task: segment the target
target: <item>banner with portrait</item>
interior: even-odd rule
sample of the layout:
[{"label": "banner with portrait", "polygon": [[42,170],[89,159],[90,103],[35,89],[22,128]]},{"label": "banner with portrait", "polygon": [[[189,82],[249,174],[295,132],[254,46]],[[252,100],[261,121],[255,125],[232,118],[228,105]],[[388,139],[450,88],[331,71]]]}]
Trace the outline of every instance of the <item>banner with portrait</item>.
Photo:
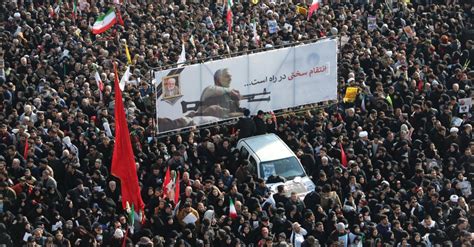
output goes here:
[{"label": "banner with portrait", "polygon": [[156,100],[158,127],[160,133],[183,128],[202,125],[242,116],[243,109],[249,109],[254,115],[258,110],[272,111],[337,99],[337,67],[336,40],[326,39],[314,43],[279,49],[270,50],[263,52],[160,71],[154,71],[156,83]]}]

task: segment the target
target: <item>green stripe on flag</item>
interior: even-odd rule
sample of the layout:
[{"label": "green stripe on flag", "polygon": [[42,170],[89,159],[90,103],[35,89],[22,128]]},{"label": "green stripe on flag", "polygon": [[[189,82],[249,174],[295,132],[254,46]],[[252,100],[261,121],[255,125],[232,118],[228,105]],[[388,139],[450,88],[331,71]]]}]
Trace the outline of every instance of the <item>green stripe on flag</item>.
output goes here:
[{"label": "green stripe on flag", "polygon": [[128,217],[129,217],[129,219],[130,225],[133,226],[134,224],[134,205],[132,202],[131,207]]},{"label": "green stripe on flag", "polygon": [[106,18],[105,17],[112,13],[114,13],[114,9],[112,8],[108,10],[109,11],[99,17],[96,21],[97,22],[102,21]]}]

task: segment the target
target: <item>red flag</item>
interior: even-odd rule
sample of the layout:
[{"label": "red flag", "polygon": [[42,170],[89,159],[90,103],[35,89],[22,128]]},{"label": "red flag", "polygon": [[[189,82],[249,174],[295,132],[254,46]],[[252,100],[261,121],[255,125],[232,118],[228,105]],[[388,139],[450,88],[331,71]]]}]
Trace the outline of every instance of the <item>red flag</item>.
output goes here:
[{"label": "red flag", "polygon": [[117,16],[117,21],[119,25],[124,26],[124,22],[121,15],[121,11],[119,9],[117,12],[116,10]]},{"label": "red flag", "polygon": [[167,196],[168,191],[168,187],[171,181],[170,169],[168,166],[165,176],[163,186],[163,198],[166,198]]},{"label": "red flag", "polygon": [[423,81],[421,80],[419,80],[418,83],[417,88],[418,86],[418,91],[421,92],[422,92],[424,85]]},{"label": "red flag", "polygon": [[28,138],[26,138],[25,143],[24,149],[23,156],[25,160],[27,159],[29,147]]},{"label": "red flag", "polygon": [[115,95],[115,144],[113,152],[111,173],[116,177],[120,178],[121,184],[122,205],[125,210],[127,202],[134,206],[134,210],[138,212],[144,208],[144,204],[142,199],[138,182],[135,159],[132,148],[124,108],[121,91],[119,87],[119,82],[116,64],[114,64],[115,83],[114,87]]},{"label": "red flag", "polygon": [[126,244],[128,236],[128,229],[126,229],[125,232],[124,237],[122,243],[121,247],[122,245],[122,247],[126,247]]},{"label": "red flag", "polygon": [[311,17],[313,13],[314,12],[318,10],[319,8],[319,6],[320,0],[313,0],[311,5],[309,9],[307,20],[308,20],[308,22]]},{"label": "red flag", "polygon": [[180,196],[180,173],[178,170],[178,172],[175,183],[175,193],[174,198],[175,196],[174,200],[175,204],[178,203]]},{"label": "red flag", "polygon": [[347,159],[346,154],[342,145],[342,143],[339,143],[341,151],[341,165],[342,163],[343,167],[347,167],[347,163],[348,163]]}]

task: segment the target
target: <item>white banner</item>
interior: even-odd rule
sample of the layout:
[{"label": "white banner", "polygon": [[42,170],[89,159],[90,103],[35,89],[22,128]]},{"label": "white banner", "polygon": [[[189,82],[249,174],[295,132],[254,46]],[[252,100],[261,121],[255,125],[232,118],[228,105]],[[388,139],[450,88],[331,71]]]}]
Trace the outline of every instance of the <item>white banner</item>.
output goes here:
[{"label": "white banner", "polygon": [[242,109],[246,108],[255,114],[258,110],[273,111],[308,104],[337,99],[337,67],[336,40],[327,39],[315,43],[280,49],[199,64],[161,71],[155,71],[155,77],[157,84],[157,98],[156,102],[159,133],[197,125],[201,125],[242,116]]}]

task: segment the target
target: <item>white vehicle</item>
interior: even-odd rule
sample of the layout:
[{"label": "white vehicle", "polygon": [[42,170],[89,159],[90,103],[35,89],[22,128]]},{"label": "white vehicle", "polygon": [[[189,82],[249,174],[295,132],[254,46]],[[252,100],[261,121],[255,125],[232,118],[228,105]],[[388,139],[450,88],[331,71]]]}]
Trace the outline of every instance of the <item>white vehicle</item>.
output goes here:
[{"label": "white vehicle", "polygon": [[[266,134],[242,139],[238,142],[237,147],[240,152],[240,157],[245,160],[249,160],[249,168],[251,173],[259,178],[263,178],[273,194],[277,191],[277,185],[284,184],[288,195],[292,192],[296,192],[301,199],[308,193],[315,189],[315,185],[307,175],[303,167],[293,151],[275,134]],[[282,177],[284,181],[280,181]]]}]

